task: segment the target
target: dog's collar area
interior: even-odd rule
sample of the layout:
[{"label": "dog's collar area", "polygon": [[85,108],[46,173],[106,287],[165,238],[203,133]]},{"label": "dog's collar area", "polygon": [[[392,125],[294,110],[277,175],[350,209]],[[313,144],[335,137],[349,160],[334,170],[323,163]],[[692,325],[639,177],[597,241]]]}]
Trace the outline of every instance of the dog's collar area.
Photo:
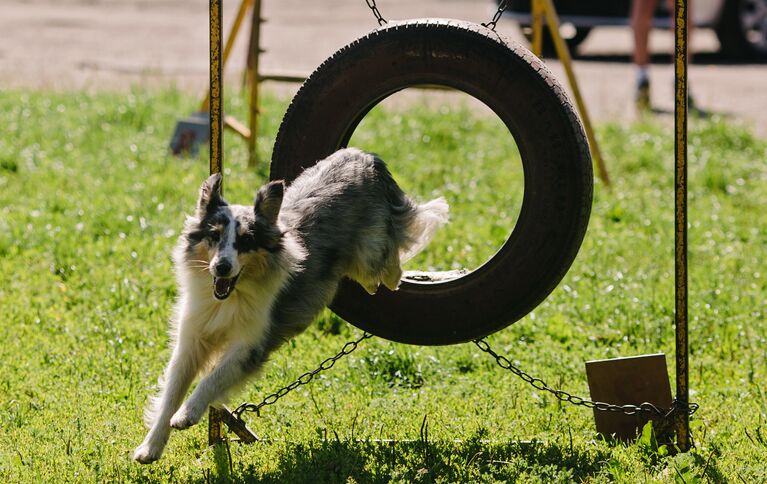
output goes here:
[{"label": "dog's collar area", "polygon": [[233,290],[240,274],[238,273],[237,275],[231,278],[227,278],[213,277],[213,292],[216,299],[221,300],[227,299]]}]

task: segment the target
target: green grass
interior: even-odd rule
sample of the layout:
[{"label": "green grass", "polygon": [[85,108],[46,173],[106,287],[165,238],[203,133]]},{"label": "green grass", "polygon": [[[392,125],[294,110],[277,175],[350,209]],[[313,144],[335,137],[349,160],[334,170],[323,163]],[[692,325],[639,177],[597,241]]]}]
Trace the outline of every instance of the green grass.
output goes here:
[{"label": "green grass", "polygon": [[[690,127],[690,359],[692,399],[702,405],[692,424],[697,447],[690,453],[667,457],[648,442],[625,446],[597,438],[590,411],[560,403],[502,370],[473,346],[408,347],[373,338],[324,375],[249,420],[252,429],[272,442],[250,446],[230,444],[231,464],[225,449],[206,448],[206,425],[173,434],[163,460],[146,467],[129,459],[143,437],[142,409],[168,356],[167,321],[175,292],[169,255],[185,215],[193,210],[197,188],[207,173],[206,159],[174,159],[165,150],[176,117],[191,111],[196,101],[176,91],[149,93],[138,90],[128,94],[42,93],[18,91],[0,92],[0,332],[0,479],[4,482],[121,482],[125,481],[406,482],[763,482],[767,480],[767,369],[766,344],[767,244],[767,142],[721,120],[693,121]],[[648,121],[633,125],[603,124],[598,133],[615,186],[611,191],[597,184],[591,224],[580,254],[562,284],[529,316],[490,338],[491,344],[531,373],[576,394],[587,395],[584,360],[658,352],[673,356],[673,142],[669,126]],[[449,198],[455,221],[415,264],[425,268],[477,267],[502,243],[514,221],[522,191],[519,168],[508,137],[494,119],[475,116],[465,108],[426,109],[417,105],[402,112],[373,111],[355,136],[355,142],[386,157],[401,184],[422,199],[441,193]],[[260,378],[235,399],[257,400],[334,353],[359,332],[326,311],[312,328],[279,351]],[[267,174],[267,164],[248,170],[244,143],[227,134],[226,148],[227,198],[248,204]],[[259,154],[265,160],[286,102],[266,99]],[[244,101],[231,95],[229,111],[243,115]],[[405,441],[390,445],[373,439]]]}]

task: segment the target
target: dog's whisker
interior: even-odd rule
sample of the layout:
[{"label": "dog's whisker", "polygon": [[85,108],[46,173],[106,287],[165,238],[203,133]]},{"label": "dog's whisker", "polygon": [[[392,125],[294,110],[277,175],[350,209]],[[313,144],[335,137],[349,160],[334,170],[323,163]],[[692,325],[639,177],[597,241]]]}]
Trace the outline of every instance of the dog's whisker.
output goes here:
[{"label": "dog's whisker", "polygon": [[205,272],[209,271],[209,268],[206,266],[190,266],[189,269],[199,272]]}]

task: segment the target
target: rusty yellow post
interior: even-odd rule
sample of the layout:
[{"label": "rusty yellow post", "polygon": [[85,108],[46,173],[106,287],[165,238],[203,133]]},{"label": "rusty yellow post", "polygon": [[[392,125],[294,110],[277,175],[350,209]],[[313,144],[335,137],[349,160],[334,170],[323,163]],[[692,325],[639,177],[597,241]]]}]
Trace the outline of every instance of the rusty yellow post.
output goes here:
[{"label": "rusty yellow post", "polygon": [[586,107],[581,95],[572,66],[572,60],[567,46],[559,33],[560,23],[555,9],[552,0],[538,0],[544,3],[545,16],[548,26],[548,30],[552,37],[558,57],[562,63],[569,81],[579,111],[581,115],[589,144],[591,148],[592,157],[597,167],[597,172],[599,177],[606,186],[610,186],[610,179],[600,151]]},{"label": "rusty yellow post", "polygon": [[223,422],[223,417],[220,410],[212,406],[209,407],[208,432],[208,445],[213,446],[223,442],[224,441],[222,424]]},{"label": "rusty yellow post", "polygon": [[[242,0],[224,48],[223,57],[223,66],[225,66],[228,60],[235,41],[238,34],[247,11],[251,4],[252,0]],[[199,111],[204,112],[209,110],[210,94],[208,91],[201,105]]]},{"label": "rusty yellow post", "polygon": [[687,55],[688,43],[688,0],[676,0],[675,17],[675,181],[675,303],[676,401],[681,411],[676,414],[676,423],[677,445],[682,452],[688,451],[691,445],[688,408],[689,400],[688,357],[688,284],[687,247],[687,135],[688,100],[687,75],[688,59]]},{"label": "rusty yellow post", "polygon": [[259,73],[259,60],[261,52],[260,43],[261,5],[261,0],[254,0],[254,4],[252,16],[252,23],[249,52],[248,73],[248,77],[250,84],[249,117],[249,125],[250,133],[247,139],[248,144],[249,162],[249,166],[255,166],[257,162],[257,146],[258,126],[259,104],[259,86],[260,82]]},{"label": "rusty yellow post", "polygon": [[532,46],[532,51],[536,56],[541,57],[543,52],[543,28],[544,12],[545,8],[543,0],[533,0],[531,12],[532,18],[533,38],[531,48]]},{"label": "rusty yellow post", "polygon": [[222,78],[221,39],[222,7],[221,0],[209,0],[210,28],[209,32],[210,46],[210,117],[210,174],[223,173],[223,127],[222,104],[223,93]]},{"label": "rusty yellow post", "polygon": [[[210,125],[210,174],[221,173],[222,177],[221,189],[223,193],[223,162],[222,158],[223,128],[222,103],[222,70],[221,47],[222,7],[221,0],[209,0],[209,64],[210,86],[209,91]],[[209,407],[209,445],[215,445],[221,441],[221,417],[215,408]]]}]

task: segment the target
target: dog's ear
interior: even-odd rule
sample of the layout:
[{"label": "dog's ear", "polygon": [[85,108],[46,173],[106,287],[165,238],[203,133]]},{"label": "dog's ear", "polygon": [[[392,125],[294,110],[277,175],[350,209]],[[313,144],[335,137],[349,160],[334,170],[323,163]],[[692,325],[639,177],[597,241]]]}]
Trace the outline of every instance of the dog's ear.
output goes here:
[{"label": "dog's ear", "polygon": [[208,178],[200,187],[199,196],[197,207],[198,216],[201,220],[208,213],[218,207],[226,204],[221,195],[222,175],[219,173],[215,173]]},{"label": "dog's ear", "polygon": [[281,179],[269,183],[260,188],[256,196],[254,210],[257,218],[262,217],[272,225],[276,224],[283,198],[284,190],[284,183]]}]

